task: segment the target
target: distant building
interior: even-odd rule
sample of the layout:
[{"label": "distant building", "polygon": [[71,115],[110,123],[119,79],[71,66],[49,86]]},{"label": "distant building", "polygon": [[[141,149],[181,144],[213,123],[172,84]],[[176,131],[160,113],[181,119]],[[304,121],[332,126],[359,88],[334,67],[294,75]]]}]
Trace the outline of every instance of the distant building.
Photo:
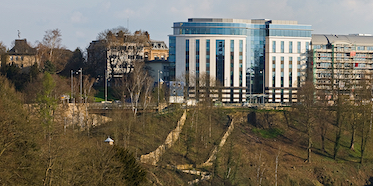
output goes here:
[{"label": "distant building", "polygon": [[133,63],[137,60],[144,60],[144,46],[141,44],[127,42],[119,44],[112,45],[104,41],[99,40],[91,42],[87,50],[88,54],[88,63],[93,67],[95,72],[98,77],[105,78],[105,71],[107,71],[107,78],[109,79],[122,77],[123,74],[130,72],[133,67]]},{"label": "distant building", "polygon": [[36,49],[29,46],[26,39],[17,39],[13,48],[7,52],[8,57],[7,64],[14,64],[21,68],[23,72],[28,71],[29,71],[30,67],[36,63],[39,65],[38,61],[37,60],[37,51]]},{"label": "distant building", "polygon": [[312,36],[312,50],[310,54],[309,67],[314,85],[317,90],[325,93],[331,100],[333,95],[335,95],[337,90],[344,95],[351,95],[362,79],[370,79],[373,73],[373,36],[369,34],[332,35],[314,34]]},{"label": "distant building", "polygon": [[149,46],[144,48],[144,57],[145,61],[160,60],[167,60],[169,51],[167,46],[164,41],[160,41],[152,40],[149,39]]},{"label": "distant building", "polygon": [[[102,79],[105,77],[105,70],[107,73],[107,78],[109,81],[113,78],[119,78],[123,76],[123,74],[129,73],[133,67],[133,63],[137,61],[142,61],[160,64],[167,61],[168,53],[168,49],[165,43],[161,41],[150,40],[149,34],[147,32],[141,33],[138,31],[131,35],[125,35],[124,38],[118,38],[119,42],[109,43],[104,40],[100,40],[92,41],[89,46],[87,50],[88,54],[88,62],[92,68],[95,72],[96,76]],[[127,40],[126,37],[133,37]]]},{"label": "distant building", "polygon": [[224,102],[269,102],[280,103],[296,101],[296,91],[302,79],[306,61],[308,47],[311,40],[311,25],[301,25],[294,21],[289,21],[262,19],[254,19],[250,20],[240,19],[208,18],[191,18],[186,22],[174,22],[173,27],[173,34],[169,36],[169,61],[175,64],[175,76],[184,80],[187,87],[188,97],[193,97],[199,100],[207,97]]}]

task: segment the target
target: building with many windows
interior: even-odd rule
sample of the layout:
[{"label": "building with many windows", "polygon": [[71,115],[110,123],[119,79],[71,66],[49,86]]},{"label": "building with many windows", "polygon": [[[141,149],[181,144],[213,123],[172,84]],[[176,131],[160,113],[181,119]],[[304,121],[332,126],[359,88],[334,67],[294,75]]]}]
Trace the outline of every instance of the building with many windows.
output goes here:
[{"label": "building with many windows", "polygon": [[313,80],[315,87],[318,91],[326,94],[331,100],[333,95],[341,93],[345,95],[351,95],[361,82],[361,80],[370,79],[373,71],[373,36],[369,34],[332,35],[313,34],[311,46],[312,46],[311,56],[309,66],[312,73]]},{"label": "building with many windows", "polygon": [[301,73],[305,68],[306,52],[311,39],[311,25],[300,25],[295,21],[283,21],[263,19],[246,20],[242,19],[202,18],[191,18],[186,22],[175,22],[173,26],[173,34],[169,36],[169,61],[175,64],[175,73],[176,79],[182,79],[186,85],[187,96],[202,99],[207,97],[224,102],[289,102],[294,101],[296,90],[301,81]]},{"label": "building with many windows", "polygon": [[8,61],[7,59],[7,64],[14,64],[21,68],[23,72],[27,72],[30,70],[31,66],[35,64],[39,65],[39,63],[37,59],[37,50],[34,48],[30,47],[30,45],[28,44],[26,39],[16,39],[13,48],[6,53],[9,57]]}]

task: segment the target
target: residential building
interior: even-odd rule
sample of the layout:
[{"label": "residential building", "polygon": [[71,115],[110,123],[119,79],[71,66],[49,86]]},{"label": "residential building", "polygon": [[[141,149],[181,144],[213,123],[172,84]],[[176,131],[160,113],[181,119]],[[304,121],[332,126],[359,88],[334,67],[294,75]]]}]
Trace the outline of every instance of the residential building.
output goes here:
[{"label": "residential building", "polygon": [[[168,49],[165,43],[162,41],[151,40],[148,32],[143,32],[137,31],[133,34],[127,34],[120,36],[116,35],[110,42],[106,40],[100,40],[92,41],[87,49],[88,55],[88,62],[98,78],[102,80],[105,78],[105,73],[110,85],[111,80],[114,78],[121,78],[125,74],[131,72],[133,65],[136,61],[145,61],[150,66],[155,66],[156,70],[165,68],[161,65],[167,66]],[[167,70],[167,78],[169,73]],[[163,67],[158,67],[160,65]]]},{"label": "residential building", "polygon": [[[198,100],[208,97],[224,102],[289,102],[294,101],[289,94],[296,94],[300,73],[305,67],[306,50],[311,38],[311,25],[299,25],[296,21],[283,21],[264,19],[254,19],[250,20],[240,19],[206,18],[191,18],[186,22],[174,22],[173,27],[173,35],[169,35],[169,61],[175,64],[175,73],[176,79],[183,79],[187,87],[187,98],[192,97]],[[300,68],[295,68],[299,57]]]},{"label": "residential building", "polygon": [[94,72],[95,76],[97,77],[103,82],[105,77],[108,81],[110,87],[110,83],[113,78],[121,78],[123,74],[128,73],[132,70],[134,62],[139,61],[144,61],[144,49],[148,44],[149,37],[147,32],[142,33],[138,31],[133,34],[122,34],[118,33],[115,35],[108,36],[109,39],[92,41],[89,46],[87,50],[88,54],[88,59],[87,61]]},{"label": "residential building", "polygon": [[169,51],[167,46],[164,41],[160,41],[152,40],[149,39],[149,41],[150,45],[144,49],[144,57],[145,61],[160,60],[167,60],[168,58],[168,53]]},{"label": "residential building", "polygon": [[338,94],[351,95],[353,94],[355,88],[361,83],[360,81],[364,79],[370,79],[373,71],[373,36],[369,34],[332,35],[313,34],[311,43],[312,49],[310,59],[309,67],[316,90],[325,93],[328,97],[328,99],[332,99],[334,95],[336,95],[338,89]]},{"label": "residential building", "polygon": [[35,64],[35,63],[39,65],[38,61],[37,60],[37,49],[33,48],[28,44],[26,39],[16,39],[13,48],[7,52],[8,57],[9,57],[7,61],[8,64],[14,64],[21,68],[23,72],[25,72],[29,71],[31,66]]}]

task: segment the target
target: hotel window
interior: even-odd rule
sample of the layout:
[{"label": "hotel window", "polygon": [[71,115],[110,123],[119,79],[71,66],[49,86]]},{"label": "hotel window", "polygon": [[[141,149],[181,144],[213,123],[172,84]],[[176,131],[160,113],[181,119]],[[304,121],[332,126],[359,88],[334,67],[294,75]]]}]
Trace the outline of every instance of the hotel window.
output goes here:
[{"label": "hotel window", "polygon": [[[206,40],[206,74],[209,75],[210,73],[210,40]],[[209,79],[208,77],[207,80]]]},{"label": "hotel window", "polygon": [[225,52],[225,40],[216,40],[216,80],[217,80],[225,85],[224,72],[225,68],[224,70]]},{"label": "hotel window", "polygon": [[291,57],[289,57],[289,87],[292,87],[292,64],[293,58]]},{"label": "hotel window", "polygon": [[284,53],[284,41],[281,41],[281,53]]},{"label": "hotel window", "polygon": [[276,53],[276,41],[273,41],[272,44],[272,52],[275,53]]},{"label": "hotel window", "polygon": [[281,60],[281,68],[284,68],[283,63],[284,65],[284,57],[282,55]]},{"label": "hotel window", "polygon": [[276,63],[275,65],[276,61],[276,57],[274,55],[272,58],[272,87],[275,87],[275,75],[276,67],[275,69]]},{"label": "hotel window", "polygon": [[190,73],[189,72],[189,41],[187,38],[185,46],[186,47],[185,51],[187,52],[185,54],[186,58],[185,56],[186,70],[186,74]]},{"label": "hotel window", "polygon": [[243,40],[239,40],[239,73],[240,71],[239,78],[239,86],[241,87],[243,86],[242,81],[243,78],[242,75],[243,68],[242,70],[243,58]]},{"label": "hotel window", "polygon": [[230,57],[231,55],[230,60],[231,60],[230,63],[231,64],[230,67],[231,65],[230,72],[230,86],[233,86],[233,80],[234,74],[233,76],[234,70],[234,40],[231,40],[230,43]]},{"label": "hotel window", "polygon": [[300,69],[300,57],[297,57],[297,69]]},{"label": "hotel window", "polygon": [[284,85],[284,57],[281,57],[281,75],[280,73],[281,77],[281,87],[285,86]]},{"label": "hotel window", "polygon": [[289,53],[293,53],[293,42],[291,40],[289,43]]},{"label": "hotel window", "polygon": [[200,66],[200,57],[199,59],[200,55],[200,46],[199,41],[201,40],[196,40],[196,52],[195,50],[196,54],[196,78],[199,78],[199,73],[200,69],[199,64]]},{"label": "hotel window", "polygon": [[301,53],[301,42],[297,42],[297,53]]},{"label": "hotel window", "polygon": [[309,50],[309,42],[306,42],[306,52],[310,51]]}]

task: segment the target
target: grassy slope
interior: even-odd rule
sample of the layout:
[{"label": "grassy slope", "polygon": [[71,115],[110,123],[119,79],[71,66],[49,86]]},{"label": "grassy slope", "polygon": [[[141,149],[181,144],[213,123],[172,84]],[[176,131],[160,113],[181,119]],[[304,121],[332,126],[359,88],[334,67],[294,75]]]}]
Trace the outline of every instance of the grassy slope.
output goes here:
[{"label": "grassy slope", "polygon": [[[258,133],[253,130],[255,127],[245,121],[237,126],[232,136],[227,142],[233,145],[225,145],[220,155],[220,175],[222,176],[227,174],[228,167],[234,167],[237,171],[233,173],[236,176],[230,178],[230,182],[239,185],[256,185],[257,182],[258,168],[260,173],[258,178],[262,178],[262,185],[274,185],[275,179],[276,156],[279,152],[278,185],[317,185],[318,182],[327,185],[364,185],[372,174],[372,163],[366,163],[362,166],[357,162],[360,155],[359,150],[359,143],[355,144],[355,151],[348,150],[350,137],[348,132],[345,132],[342,139],[342,145],[336,161],[331,158],[334,145],[334,129],[331,125],[328,134],[328,139],[326,143],[326,153],[320,150],[321,138],[317,135],[313,136],[313,140],[314,146],[312,156],[312,163],[304,163],[307,156],[306,149],[306,139],[303,133],[299,131],[298,126],[288,127],[286,121],[281,112],[271,112],[274,119],[273,127],[279,128],[285,132],[276,138],[264,138]],[[373,156],[369,149],[372,149],[372,144],[369,144],[366,157],[369,162]],[[230,149],[232,149],[234,158],[233,163],[228,163]],[[264,114],[257,114],[259,120],[263,118]]]},{"label": "grassy slope", "polygon": [[[341,147],[336,161],[331,158],[334,146],[335,130],[333,126],[329,127],[326,144],[326,153],[320,150],[321,139],[316,129],[313,141],[312,163],[304,163],[307,156],[306,149],[307,140],[299,126],[289,125],[284,117],[283,112],[273,111],[257,111],[257,120],[266,128],[272,127],[278,129],[273,138],[265,138],[261,135],[266,132],[247,122],[248,109],[217,109],[212,111],[212,134],[209,138],[209,128],[210,124],[209,115],[211,111],[206,108],[202,108],[198,111],[190,110],[179,141],[163,156],[159,167],[144,165],[149,171],[148,177],[149,185],[158,185],[158,181],[165,185],[186,185],[187,182],[199,177],[174,170],[163,169],[161,165],[194,164],[200,164],[207,160],[214,146],[219,143],[220,139],[227,128],[227,114],[235,115],[235,129],[219,153],[214,166],[203,169],[214,174],[214,179],[200,183],[200,185],[256,185],[261,178],[262,185],[274,185],[275,179],[276,156],[278,155],[278,185],[325,185],[365,185],[372,174],[373,161],[372,144],[368,144],[366,155],[367,164],[361,165],[357,162],[360,156],[359,147],[359,135],[356,140],[355,151],[348,150],[350,138],[349,131],[344,132]],[[177,112],[164,115],[150,114],[133,122],[129,148],[139,156],[150,152],[156,149],[158,145],[162,144],[168,133],[176,126],[176,122],[182,114],[181,109]],[[127,132],[128,128],[119,126],[129,126],[125,124],[131,121],[130,116],[121,115],[118,120],[108,125],[95,129],[94,134],[104,136],[108,134],[113,136],[117,135],[119,139],[119,144],[124,145],[123,135]],[[273,132],[266,133],[273,134]]]}]

